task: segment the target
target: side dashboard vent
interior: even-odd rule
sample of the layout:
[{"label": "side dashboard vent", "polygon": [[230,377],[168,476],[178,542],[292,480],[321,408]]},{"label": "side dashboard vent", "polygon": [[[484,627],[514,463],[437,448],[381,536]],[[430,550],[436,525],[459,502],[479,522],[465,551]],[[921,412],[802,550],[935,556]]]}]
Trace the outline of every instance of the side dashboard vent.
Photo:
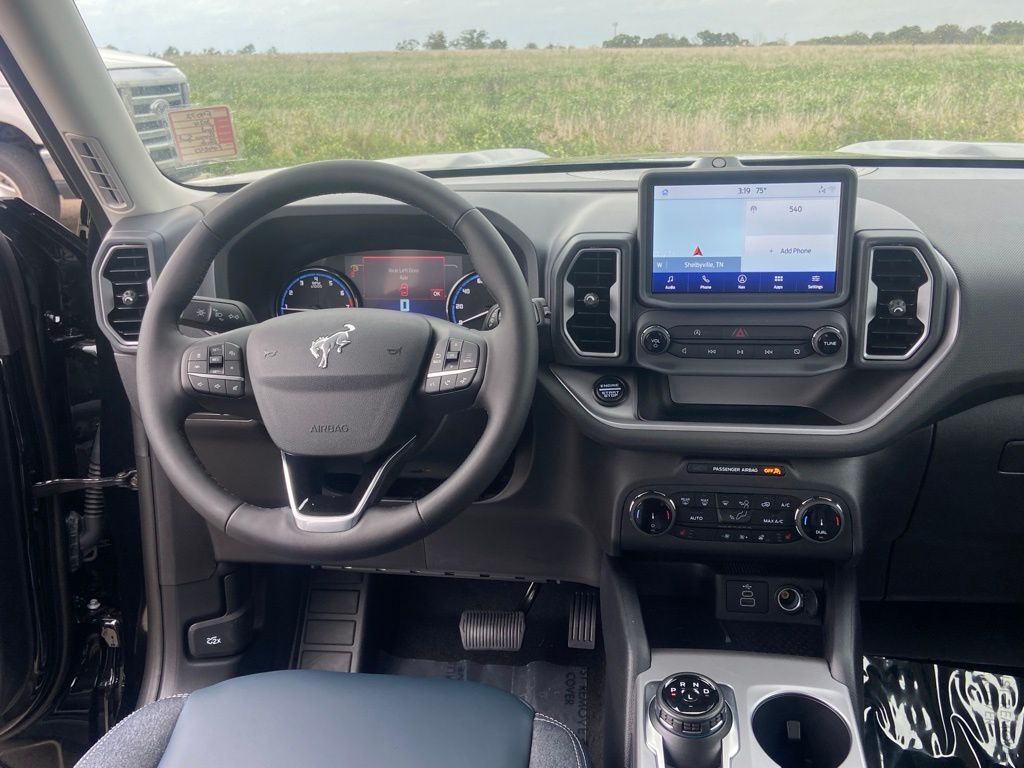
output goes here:
[{"label": "side dashboard vent", "polygon": [[152,273],[150,249],[144,244],[113,245],[108,251],[101,272],[101,277],[105,283],[103,309],[110,329],[126,344],[137,344],[143,315],[150,293]]},{"label": "side dashboard vent", "polygon": [[566,272],[563,285],[563,319],[565,335],[580,355],[590,357],[616,357],[619,353],[619,342],[622,251],[611,248],[585,248],[576,253]]},{"label": "side dashboard vent", "polygon": [[117,210],[125,210],[130,208],[132,204],[124,186],[97,139],[68,135],[68,140],[78,157],[82,167],[101,200],[107,207]]},{"label": "side dashboard vent", "polygon": [[870,249],[864,357],[868,359],[906,360],[923,343],[927,335],[931,309],[933,285],[930,269],[921,252],[915,247],[898,245],[886,246],[878,245]]}]

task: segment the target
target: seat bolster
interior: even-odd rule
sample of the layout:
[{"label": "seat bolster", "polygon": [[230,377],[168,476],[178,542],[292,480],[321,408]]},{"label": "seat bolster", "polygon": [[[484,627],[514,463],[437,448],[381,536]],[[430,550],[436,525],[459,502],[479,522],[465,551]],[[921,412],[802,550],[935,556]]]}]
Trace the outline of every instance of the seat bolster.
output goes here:
[{"label": "seat bolster", "polygon": [[76,764],[75,768],[156,768],[163,755],[187,698],[187,693],[154,702],[143,707],[118,723],[91,748]]},{"label": "seat bolster", "polygon": [[575,733],[564,724],[548,716],[538,713],[534,717],[533,732],[529,768],[589,768],[586,753]]}]

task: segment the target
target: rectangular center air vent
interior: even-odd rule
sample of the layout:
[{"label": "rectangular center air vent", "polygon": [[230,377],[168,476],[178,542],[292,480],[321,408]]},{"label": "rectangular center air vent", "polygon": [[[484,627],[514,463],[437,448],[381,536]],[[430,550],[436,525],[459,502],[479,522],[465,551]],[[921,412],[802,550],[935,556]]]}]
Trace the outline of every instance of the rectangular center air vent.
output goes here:
[{"label": "rectangular center air vent", "polygon": [[124,342],[130,344],[137,344],[143,315],[149,296],[152,275],[150,250],[145,244],[113,245],[108,251],[100,274],[104,282],[103,310],[110,329]]},{"label": "rectangular center air vent", "polygon": [[621,250],[610,248],[584,248],[576,253],[565,274],[563,286],[563,320],[565,334],[579,355],[589,357],[616,357],[619,352],[620,303],[621,285]]},{"label": "rectangular center air vent", "polygon": [[915,246],[874,246],[870,251],[864,355],[866,359],[887,360],[904,360],[910,357],[924,341],[928,332],[933,286],[930,270],[920,251]]}]

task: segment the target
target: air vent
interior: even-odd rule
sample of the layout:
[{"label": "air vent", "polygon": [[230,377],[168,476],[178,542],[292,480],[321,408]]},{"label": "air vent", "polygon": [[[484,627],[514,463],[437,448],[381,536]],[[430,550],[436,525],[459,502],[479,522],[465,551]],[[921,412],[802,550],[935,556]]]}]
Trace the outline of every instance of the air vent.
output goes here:
[{"label": "air vent", "polygon": [[866,359],[904,360],[910,357],[923,342],[927,335],[931,305],[932,287],[931,273],[920,251],[915,247],[895,246],[876,246],[870,250],[870,271],[867,298],[867,320],[864,355]]},{"label": "air vent", "polygon": [[577,251],[566,273],[563,286],[564,331],[567,337],[580,355],[590,357],[613,357],[619,354],[620,289],[621,252],[617,249],[605,248],[589,248]]},{"label": "air vent", "polygon": [[108,250],[101,275],[105,282],[104,311],[110,328],[124,343],[135,344],[138,340],[143,314],[148,301],[151,281],[151,264],[150,251],[145,244],[115,245]]},{"label": "air vent", "polygon": [[68,135],[68,140],[78,156],[82,167],[103,203],[110,208],[117,210],[124,210],[131,207],[131,202],[123,185],[99,142],[95,139],[78,136]]}]

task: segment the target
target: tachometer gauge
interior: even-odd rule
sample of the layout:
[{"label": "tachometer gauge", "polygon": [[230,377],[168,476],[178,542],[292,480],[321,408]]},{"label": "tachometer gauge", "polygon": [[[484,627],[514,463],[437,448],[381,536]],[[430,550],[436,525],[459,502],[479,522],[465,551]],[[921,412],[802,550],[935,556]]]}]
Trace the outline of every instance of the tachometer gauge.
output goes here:
[{"label": "tachometer gauge", "polygon": [[292,278],[284,288],[278,301],[277,312],[278,316],[296,312],[334,308],[349,308],[359,306],[357,294],[351,282],[345,278],[328,270],[322,269],[310,269],[302,272]]},{"label": "tachometer gauge", "polygon": [[[496,323],[495,300],[484,284],[478,273],[472,272],[462,277],[456,282],[448,296],[448,319],[454,323],[479,330],[490,328]],[[490,319],[493,314],[495,319]]]}]

